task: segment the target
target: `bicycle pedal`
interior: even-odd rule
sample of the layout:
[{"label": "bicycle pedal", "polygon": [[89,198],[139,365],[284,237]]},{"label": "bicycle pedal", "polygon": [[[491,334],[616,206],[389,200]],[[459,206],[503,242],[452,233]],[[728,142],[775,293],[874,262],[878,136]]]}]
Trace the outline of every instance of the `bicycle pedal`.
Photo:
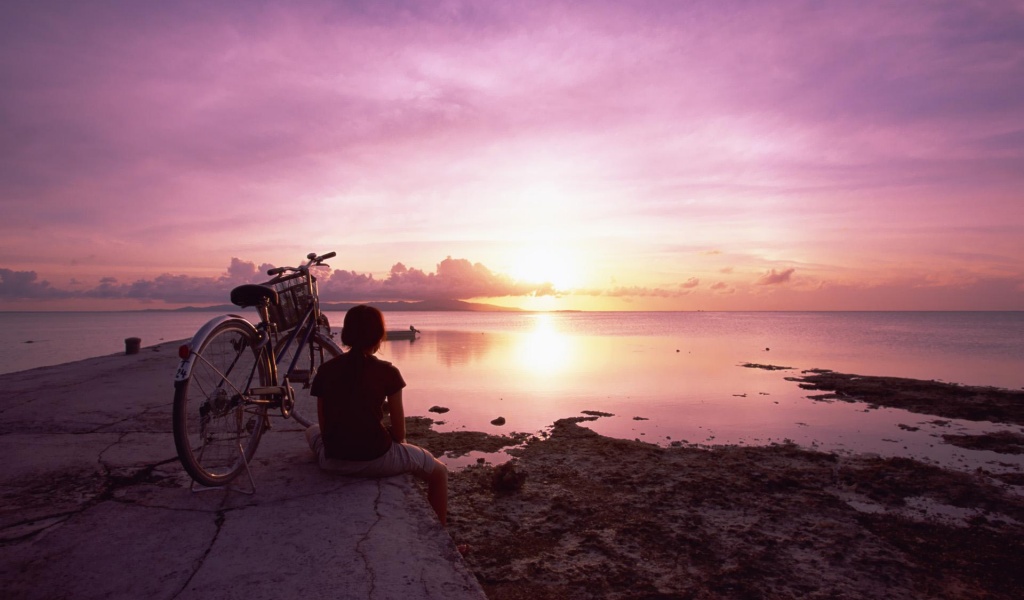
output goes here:
[{"label": "bicycle pedal", "polygon": [[299,370],[297,369],[292,371],[289,375],[289,382],[294,383],[308,384],[310,380],[310,370]]},{"label": "bicycle pedal", "polygon": [[253,387],[249,389],[249,394],[257,396],[279,396],[286,393],[286,390],[284,386],[266,386],[264,387]]}]

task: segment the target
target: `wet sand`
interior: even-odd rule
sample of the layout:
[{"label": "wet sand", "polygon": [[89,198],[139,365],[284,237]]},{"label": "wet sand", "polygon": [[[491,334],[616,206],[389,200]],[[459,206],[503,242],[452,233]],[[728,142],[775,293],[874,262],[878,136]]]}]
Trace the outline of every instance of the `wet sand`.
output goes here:
[{"label": "wet sand", "polygon": [[[437,433],[429,429],[430,419],[411,419],[409,439],[437,453],[454,455],[509,446],[513,461],[500,465],[482,464],[451,474],[449,530],[456,543],[470,545],[466,560],[491,599],[604,598],[1024,598],[1024,575],[1019,566],[1024,549],[1024,479],[1020,473],[961,472],[902,458],[837,455],[781,444],[764,447],[660,447],[640,442],[602,437],[579,424],[602,417],[591,415],[559,420],[548,435],[495,437],[480,433]],[[806,388],[834,392],[835,398],[881,406],[899,406],[939,417],[1023,423],[1024,403],[1021,392],[816,371],[803,373]],[[989,436],[949,436],[945,443],[980,444],[997,453],[1012,454],[1024,447],[1024,435],[1004,434]]]}]

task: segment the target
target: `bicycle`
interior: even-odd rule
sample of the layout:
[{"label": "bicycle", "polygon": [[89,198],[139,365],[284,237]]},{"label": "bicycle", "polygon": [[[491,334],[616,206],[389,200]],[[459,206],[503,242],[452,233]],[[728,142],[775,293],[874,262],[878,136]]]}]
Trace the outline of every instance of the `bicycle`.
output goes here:
[{"label": "bicycle", "polygon": [[334,251],[320,256],[308,254],[306,263],[298,267],[280,267],[267,270],[272,279],[262,284],[246,284],[231,290],[231,302],[242,308],[255,307],[260,320],[255,326],[240,315],[230,314],[217,317],[204,324],[190,341],[179,348],[180,364],[175,375],[175,392],[173,404],[173,434],[178,457],[195,484],[210,487],[224,486],[245,470],[255,491],[249,465],[264,432],[270,428],[269,411],[280,410],[282,418],[292,418],[306,427],[317,422],[316,398],[309,395],[308,390],[319,366],[342,352],[333,340],[329,323],[320,310],[316,281],[309,269],[329,266],[322,262],[337,255]]}]

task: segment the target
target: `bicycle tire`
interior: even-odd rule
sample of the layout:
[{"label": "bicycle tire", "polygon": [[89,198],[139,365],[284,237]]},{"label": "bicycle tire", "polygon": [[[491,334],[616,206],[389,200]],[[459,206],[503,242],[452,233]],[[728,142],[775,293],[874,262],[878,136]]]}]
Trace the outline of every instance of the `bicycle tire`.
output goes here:
[{"label": "bicycle tire", "polygon": [[[309,393],[313,376],[323,363],[341,354],[341,350],[333,340],[329,337],[318,331],[311,342],[300,349],[304,355],[297,364],[297,368],[305,371],[309,374],[307,381],[293,383],[295,403],[292,409],[292,417],[305,427],[318,423],[317,400]],[[290,364],[285,361],[284,365]]]},{"label": "bicycle tire", "polygon": [[177,382],[173,406],[173,424],[174,438],[179,460],[195,482],[210,487],[225,485],[241,473],[256,451],[267,422],[267,410],[265,406],[246,403],[244,399],[250,387],[269,384],[265,354],[255,348],[259,335],[248,322],[242,319],[230,319],[218,325],[202,341],[192,344],[196,355],[189,378]]}]

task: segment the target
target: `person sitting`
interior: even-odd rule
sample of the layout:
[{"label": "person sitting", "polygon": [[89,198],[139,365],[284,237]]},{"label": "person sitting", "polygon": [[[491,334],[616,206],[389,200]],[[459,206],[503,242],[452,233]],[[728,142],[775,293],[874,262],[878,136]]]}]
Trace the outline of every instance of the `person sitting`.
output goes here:
[{"label": "person sitting", "polygon": [[[311,394],[317,398],[319,424],[307,428],[306,437],[322,469],[349,476],[375,478],[411,473],[428,483],[428,501],[442,524],[446,525],[448,469],[426,449],[406,443],[402,390],[406,385],[397,367],[374,356],[385,337],[384,317],[377,308],[359,304],[346,312],[342,332],[342,344],[350,350],[324,363],[319,369],[311,385]],[[390,430],[382,423],[385,400],[389,408],[391,425]]]}]

